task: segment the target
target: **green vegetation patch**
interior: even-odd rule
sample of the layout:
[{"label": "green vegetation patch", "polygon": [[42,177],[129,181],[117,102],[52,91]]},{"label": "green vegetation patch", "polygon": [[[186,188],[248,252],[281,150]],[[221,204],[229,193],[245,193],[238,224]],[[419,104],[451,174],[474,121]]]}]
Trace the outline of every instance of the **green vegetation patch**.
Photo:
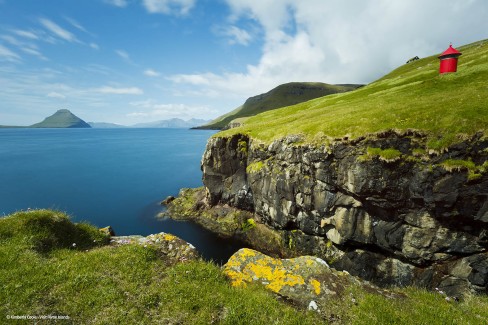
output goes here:
[{"label": "green vegetation patch", "polygon": [[482,165],[478,166],[472,161],[470,160],[448,159],[439,165],[447,171],[452,172],[457,171],[461,171],[465,170],[468,171],[468,180],[474,180],[479,178],[488,171],[488,161],[485,161]]},{"label": "green vegetation patch", "polygon": [[257,173],[259,172],[264,168],[265,164],[263,161],[255,161],[248,165],[246,169],[246,172],[250,174]]},{"label": "green vegetation patch", "polygon": [[426,134],[427,149],[441,152],[453,144],[462,141],[459,135],[470,136],[478,132],[486,133],[486,128],[488,124],[486,80],[488,80],[488,66],[486,59],[488,52],[488,41],[482,41],[459,48],[463,54],[459,61],[458,72],[441,75],[438,72],[439,61],[436,54],[402,66],[380,79],[366,86],[353,91],[319,98],[295,105],[266,112],[249,118],[244,126],[218,133],[214,136],[228,136],[238,133],[243,133],[263,142],[267,143],[285,136],[292,130],[294,134],[303,134],[305,142],[312,143],[326,139],[355,139],[364,135],[380,133],[389,130],[405,131],[410,130],[419,130]]},{"label": "green vegetation patch", "polygon": [[366,294],[359,298],[357,304],[353,306],[351,312],[352,316],[351,323],[364,325],[377,324],[484,324],[488,322],[488,297],[485,296],[481,297],[477,296],[468,298],[464,301],[460,303],[446,300],[446,297],[440,294],[416,288],[406,288],[397,291],[406,295],[406,299],[389,299],[382,296],[371,294]]},{"label": "green vegetation patch", "polygon": [[244,232],[248,231],[256,227],[256,223],[253,218],[249,218],[244,222],[242,223],[241,227]]},{"label": "green vegetation patch", "polygon": [[0,219],[0,240],[6,240],[12,238],[22,247],[28,248],[39,253],[48,253],[55,249],[62,249],[83,250],[108,244],[109,238],[92,226],[86,223],[72,223],[67,215],[63,212],[47,210],[33,210],[25,212],[19,212]]},{"label": "green vegetation patch", "polygon": [[397,161],[401,158],[402,153],[398,150],[393,148],[389,148],[385,149],[368,147],[367,149],[367,153],[366,154],[359,157],[360,162],[361,161],[366,161],[371,160],[374,158],[379,158],[379,159],[389,163]]},{"label": "green vegetation patch", "polygon": [[244,154],[245,155],[247,155],[248,151],[248,146],[247,141],[243,140],[240,140],[238,143],[238,151]]}]

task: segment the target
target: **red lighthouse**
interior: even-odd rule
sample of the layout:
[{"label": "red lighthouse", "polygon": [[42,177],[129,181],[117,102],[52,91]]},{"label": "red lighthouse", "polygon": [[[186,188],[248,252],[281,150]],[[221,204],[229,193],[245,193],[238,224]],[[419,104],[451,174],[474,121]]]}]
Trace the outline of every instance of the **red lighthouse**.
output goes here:
[{"label": "red lighthouse", "polygon": [[456,72],[457,68],[458,58],[462,53],[458,51],[450,45],[448,49],[441,54],[438,58],[440,59],[440,67],[439,71],[442,75],[442,73]]}]

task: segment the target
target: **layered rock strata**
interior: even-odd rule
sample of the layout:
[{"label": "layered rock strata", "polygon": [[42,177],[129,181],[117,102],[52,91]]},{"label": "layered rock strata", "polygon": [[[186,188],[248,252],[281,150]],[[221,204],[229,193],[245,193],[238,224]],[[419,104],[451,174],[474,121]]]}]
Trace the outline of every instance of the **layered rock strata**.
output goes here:
[{"label": "layered rock strata", "polygon": [[[209,206],[226,205],[254,213],[255,220],[288,234],[288,245],[301,254],[311,254],[324,259],[337,269],[344,270],[381,285],[416,285],[441,288],[452,295],[473,291],[487,291],[488,283],[488,140],[481,133],[439,152],[427,150],[426,139],[422,134],[414,132],[398,133],[392,131],[355,140],[339,139],[320,145],[302,144],[300,136],[290,136],[265,145],[240,134],[229,137],[214,137],[209,140],[202,161],[203,180],[206,192],[206,201]],[[295,240],[295,234],[305,234]]]}]

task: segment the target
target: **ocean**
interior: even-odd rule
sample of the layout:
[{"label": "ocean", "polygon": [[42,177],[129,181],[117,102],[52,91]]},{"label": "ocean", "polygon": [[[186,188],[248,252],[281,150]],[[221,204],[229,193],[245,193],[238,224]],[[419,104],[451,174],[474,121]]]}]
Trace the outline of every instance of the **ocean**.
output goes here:
[{"label": "ocean", "polygon": [[239,243],[220,239],[191,222],[180,222],[167,219],[161,220],[154,217],[164,208],[158,203],[170,194],[176,196],[180,188],[202,186],[200,162],[207,140],[215,131],[178,129],[0,129],[0,215],[6,215],[20,210],[44,208],[64,211],[71,216],[74,222],[86,221],[98,227],[112,226],[117,235],[147,235],[163,231],[172,233],[192,243],[207,258],[221,263],[240,247]]}]

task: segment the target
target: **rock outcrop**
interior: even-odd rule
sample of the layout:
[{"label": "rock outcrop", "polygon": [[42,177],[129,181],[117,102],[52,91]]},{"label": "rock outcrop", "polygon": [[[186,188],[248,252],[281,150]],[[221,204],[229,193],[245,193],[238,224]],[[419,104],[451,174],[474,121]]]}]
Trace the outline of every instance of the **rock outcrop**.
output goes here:
[{"label": "rock outcrop", "polygon": [[[391,131],[354,140],[336,139],[320,145],[301,144],[300,136],[290,136],[265,145],[239,134],[231,137],[214,137],[209,140],[202,162],[203,180],[206,191],[206,201],[209,206],[226,205],[251,212],[257,221],[288,234],[290,248],[295,247],[297,253],[315,255],[329,262],[333,267],[382,285],[418,285],[433,288],[437,286],[452,296],[474,291],[488,292],[488,139],[480,133],[441,152],[428,151],[425,136],[416,132],[398,133]],[[303,234],[297,241],[296,234]]]},{"label": "rock outcrop", "polygon": [[378,288],[351,275],[347,272],[339,271],[330,268],[325,261],[317,257],[303,256],[291,259],[276,259],[251,249],[244,248],[235,253],[224,266],[223,272],[230,279],[232,286],[241,287],[253,283],[263,285],[268,289],[302,307],[317,310],[326,310],[331,299],[339,299],[344,303],[354,303],[355,298],[351,293],[353,287],[360,288],[364,291],[397,298],[402,296]]},{"label": "rock outcrop", "polygon": [[194,246],[178,237],[168,233],[160,232],[162,233],[154,234],[144,237],[139,235],[125,236],[112,236],[110,242],[112,246],[131,245],[140,245],[146,247],[150,246],[156,249],[161,255],[167,263],[172,264],[179,262],[184,262],[199,259],[200,255]]}]

